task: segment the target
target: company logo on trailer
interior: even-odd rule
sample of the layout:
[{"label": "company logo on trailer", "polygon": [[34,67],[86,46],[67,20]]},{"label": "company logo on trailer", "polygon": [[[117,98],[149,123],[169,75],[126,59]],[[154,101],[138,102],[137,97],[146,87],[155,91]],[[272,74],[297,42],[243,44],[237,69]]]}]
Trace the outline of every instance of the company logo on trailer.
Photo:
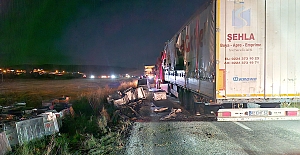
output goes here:
[{"label": "company logo on trailer", "polygon": [[256,78],[245,78],[233,77],[233,81],[255,81],[258,79]]},{"label": "company logo on trailer", "polygon": [[[236,27],[237,28],[241,28],[245,26],[250,26],[251,21],[250,19],[251,9],[247,9],[246,11],[244,6],[241,7],[237,9],[233,9],[232,12],[232,26]],[[245,4],[243,3],[245,2],[241,3],[241,4]]]}]

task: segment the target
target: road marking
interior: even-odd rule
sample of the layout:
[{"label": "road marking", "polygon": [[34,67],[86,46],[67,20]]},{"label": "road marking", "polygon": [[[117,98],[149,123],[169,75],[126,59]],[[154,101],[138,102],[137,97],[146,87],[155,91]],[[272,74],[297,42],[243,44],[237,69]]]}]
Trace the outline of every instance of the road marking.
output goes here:
[{"label": "road marking", "polygon": [[252,129],[238,122],[232,122],[247,130],[252,131],[254,131]]}]

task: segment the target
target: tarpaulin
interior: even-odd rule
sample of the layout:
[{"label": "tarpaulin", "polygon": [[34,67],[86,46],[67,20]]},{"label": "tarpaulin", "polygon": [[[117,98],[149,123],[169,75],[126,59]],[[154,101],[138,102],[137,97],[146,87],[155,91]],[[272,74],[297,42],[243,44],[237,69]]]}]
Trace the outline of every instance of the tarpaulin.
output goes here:
[{"label": "tarpaulin", "polygon": [[0,135],[0,155],[4,155],[5,154],[9,151],[11,150],[11,148],[8,140],[6,136],[5,132],[1,132]]},{"label": "tarpaulin", "polygon": [[16,122],[16,127],[19,144],[23,144],[23,143],[34,139],[43,137],[45,134],[43,119],[43,117],[37,117],[39,118],[35,118],[18,122]]}]

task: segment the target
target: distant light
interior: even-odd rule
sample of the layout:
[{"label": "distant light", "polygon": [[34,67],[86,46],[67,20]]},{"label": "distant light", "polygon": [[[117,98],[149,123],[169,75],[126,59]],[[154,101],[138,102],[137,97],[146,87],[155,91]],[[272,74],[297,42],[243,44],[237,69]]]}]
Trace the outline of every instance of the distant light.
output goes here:
[{"label": "distant light", "polygon": [[111,75],[111,78],[114,79],[117,77],[115,75]]},{"label": "distant light", "polygon": [[93,75],[91,75],[90,78],[94,79],[96,77]]}]

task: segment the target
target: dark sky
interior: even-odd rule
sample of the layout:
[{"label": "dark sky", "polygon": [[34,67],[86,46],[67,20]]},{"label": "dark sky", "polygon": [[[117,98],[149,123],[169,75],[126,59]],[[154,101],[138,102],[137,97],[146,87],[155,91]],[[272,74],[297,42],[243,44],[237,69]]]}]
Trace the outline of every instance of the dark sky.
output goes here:
[{"label": "dark sky", "polygon": [[123,66],[132,67],[140,67],[144,65],[151,65],[155,63],[157,58],[164,47],[164,42],[171,38],[206,0],[0,0],[0,65],[5,66],[20,64],[58,64]]}]

